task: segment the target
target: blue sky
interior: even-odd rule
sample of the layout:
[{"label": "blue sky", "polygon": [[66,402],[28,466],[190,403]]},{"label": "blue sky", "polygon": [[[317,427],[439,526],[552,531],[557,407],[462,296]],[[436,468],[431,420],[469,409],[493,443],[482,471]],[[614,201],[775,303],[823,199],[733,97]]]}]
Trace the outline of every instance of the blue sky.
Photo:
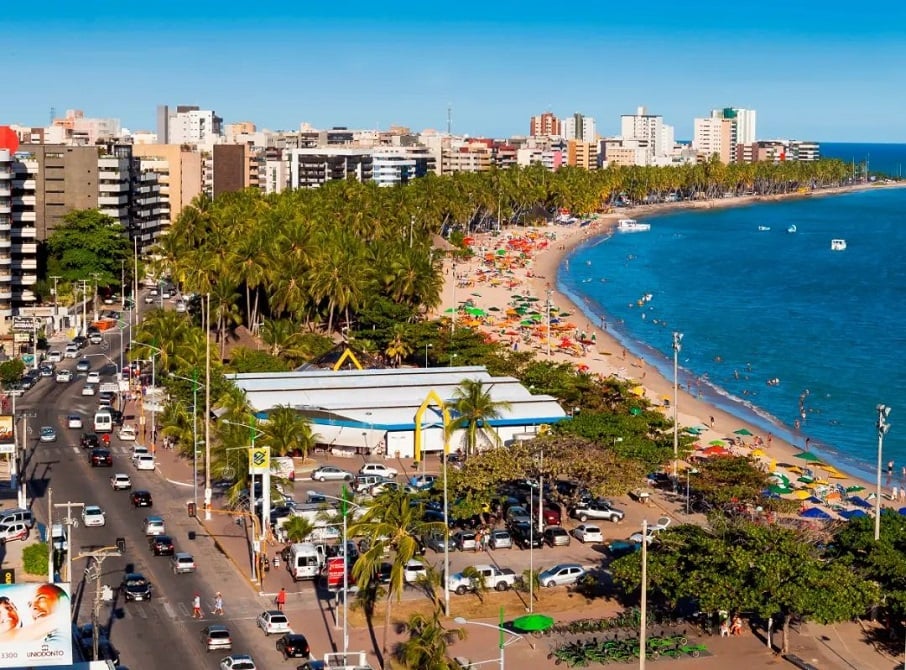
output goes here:
[{"label": "blue sky", "polygon": [[678,140],[691,138],[692,119],[724,105],[757,109],[759,139],[784,137],[825,141],[906,142],[906,67],[906,5],[894,2],[845,6],[826,1],[723,3],[692,1],[554,3],[462,0],[458,2],[326,3],[262,1],[234,5],[203,0],[132,2],[47,0],[4,7],[1,21],[8,87],[0,94],[0,123],[47,124],[52,106],[61,117],[66,109],[83,109],[88,116],[117,117],[128,128],[154,130],[156,105],[194,104],[214,110],[228,122],[251,120],[260,128],[295,129],[303,120],[317,127],[385,128],[396,123],[417,130],[446,127],[448,105],[452,105],[453,132],[498,137],[527,133],[530,117],[548,110],[563,118],[577,111],[596,119],[600,134],[618,134],[620,116],[643,105],[675,127]]}]

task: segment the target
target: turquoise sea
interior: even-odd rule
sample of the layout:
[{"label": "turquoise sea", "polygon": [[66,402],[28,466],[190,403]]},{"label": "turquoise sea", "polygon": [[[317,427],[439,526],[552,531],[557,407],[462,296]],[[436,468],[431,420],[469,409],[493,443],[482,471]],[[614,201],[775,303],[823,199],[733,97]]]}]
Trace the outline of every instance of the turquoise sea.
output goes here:
[{"label": "turquoise sea", "polygon": [[[643,219],[652,224],[651,232],[617,233],[590,241],[572,252],[559,269],[557,288],[583,307],[593,325],[605,318],[609,329],[631,352],[644,357],[672,380],[672,332],[684,333],[679,359],[681,384],[723,408],[803,447],[808,437],[812,448],[840,467],[873,480],[877,454],[877,404],[891,406],[890,430],[884,440],[884,463],[893,458],[898,471],[906,462],[906,310],[900,310],[906,301],[906,188],[880,188],[862,192],[707,211],[682,211]],[[848,249],[838,252],[830,250],[832,238],[845,238]],[[795,223],[797,233],[786,232]]]}]

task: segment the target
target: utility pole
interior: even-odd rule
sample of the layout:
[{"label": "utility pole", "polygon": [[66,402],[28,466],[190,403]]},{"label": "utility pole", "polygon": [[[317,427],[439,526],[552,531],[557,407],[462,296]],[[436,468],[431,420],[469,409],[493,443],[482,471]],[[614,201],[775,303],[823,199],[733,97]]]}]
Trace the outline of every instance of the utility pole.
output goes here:
[{"label": "utility pole", "polygon": [[[204,417],[205,435],[205,489],[204,493],[205,509],[205,518],[208,522],[212,519],[211,512],[212,492],[210,475],[211,471],[210,428],[210,390],[211,386],[210,373],[210,338],[209,334],[210,316],[210,293],[206,293],[205,328],[204,334],[206,347],[205,348],[205,413]],[[251,514],[254,518],[254,509]]]},{"label": "utility pole", "polygon": [[133,307],[132,311],[133,317],[133,325],[137,326],[139,322],[138,309],[138,238],[137,236],[133,238],[134,252],[134,266],[133,289]]},{"label": "utility pole", "polygon": [[58,316],[58,297],[57,288],[58,280],[62,278],[61,276],[50,276],[49,278],[54,281],[53,292],[54,301],[53,308],[53,322],[54,332],[59,331]]},{"label": "utility pole", "polygon": [[[85,504],[81,502],[69,502],[65,503],[54,504],[54,508],[67,508],[67,516],[61,520],[66,529],[65,535],[63,539],[63,550],[66,555],[66,572],[65,581],[72,582],[71,566],[72,560],[72,550],[73,543],[71,533],[71,528],[77,527],[78,521],[72,515],[72,508],[84,508]],[[51,544],[53,544],[53,538],[51,537]]]},{"label": "utility pole", "polygon": [[101,603],[105,600],[105,592],[107,591],[108,599],[112,599],[112,591],[101,583],[103,561],[109,557],[122,557],[125,547],[125,540],[117,537],[117,546],[111,547],[90,547],[88,551],[80,553],[77,559],[86,558],[93,559],[93,563],[85,570],[86,579],[94,580],[96,585],[92,611],[92,660],[98,660],[99,650],[99,624]]},{"label": "utility pole", "polygon": [[121,258],[121,309],[124,310],[126,297],[125,292],[125,260]]},{"label": "utility pole", "polygon": [[54,553],[53,544],[50,537],[50,530],[53,524],[52,488],[48,487],[48,526],[47,530],[48,550],[48,583],[54,583]]},{"label": "utility pole", "polygon": [[81,333],[86,335],[87,331],[87,279],[80,280],[82,287],[82,296],[83,300],[82,315]]},{"label": "utility pole", "polygon": [[92,303],[93,305],[94,320],[97,321],[99,317],[98,310],[97,296],[98,294],[98,283],[99,273],[91,273],[94,280],[94,290]]}]

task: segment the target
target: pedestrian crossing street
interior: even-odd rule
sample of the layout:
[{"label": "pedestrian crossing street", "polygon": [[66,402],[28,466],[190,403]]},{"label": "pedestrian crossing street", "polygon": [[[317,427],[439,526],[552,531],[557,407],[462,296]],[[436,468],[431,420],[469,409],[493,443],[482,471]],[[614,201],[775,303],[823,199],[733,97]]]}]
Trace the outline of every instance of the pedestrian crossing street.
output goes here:
[{"label": "pedestrian crossing street", "polygon": [[[254,621],[263,610],[274,609],[274,594],[265,594],[255,597],[244,597],[236,599],[224,598],[223,606],[224,615],[213,614],[214,606],[214,594],[202,597],[203,618],[194,620],[211,623],[224,622]],[[142,603],[130,603],[122,610],[127,617],[152,622],[163,620],[180,621],[193,619],[191,596],[184,601],[175,601],[169,598],[154,596],[150,601]],[[316,596],[311,590],[299,594],[293,593],[288,597],[285,611],[289,616],[294,611],[319,609]]]}]

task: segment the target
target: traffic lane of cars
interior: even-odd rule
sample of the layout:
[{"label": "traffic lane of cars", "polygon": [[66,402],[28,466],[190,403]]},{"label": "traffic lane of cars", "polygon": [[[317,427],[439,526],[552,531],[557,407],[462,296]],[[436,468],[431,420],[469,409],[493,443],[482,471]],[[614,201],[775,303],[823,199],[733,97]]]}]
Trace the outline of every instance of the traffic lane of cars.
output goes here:
[{"label": "traffic lane of cars", "polygon": [[[115,605],[125,616],[110,620],[110,605],[102,608],[102,620],[111,622],[111,642],[120,653],[123,664],[132,668],[161,667],[171,663],[177,668],[191,658],[190,667],[218,667],[220,655],[204,653],[199,637],[204,622],[188,622],[191,615],[191,595],[196,591],[210,599],[217,590],[224,591],[228,603],[230,597],[223,585],[227,580],[206,577],[206,559],[195,558],[201,564],[197,573],[173,575],[168,557],[153,557],[141,527],[144,517],[154,513],[176,520],[178,514],[185,516],[185,507],[179,501],[167,505],[168,500],[183,500],[152,472],[134,472],[127,454],[122,454],[114,440],[114,468],[97,468],[89,467],[86,451],[74,446],[62,443],[40,445],[35,450],[31,473],[49,479],[55,501],[71,501],[99,505],[107,513],[104,527],[72,529],[70,538],[75,555],[83,545],[113,546],[117,537],[126,538],[127,550],[124,558],[105,559],[102,584],[117,588],[128,570],[142,573],[152,584],[153,594],[150,602],[126,603],[120,594]],[[251,625],[237,622],[231,629],[236,651],[248,650],[257,657],[264,658],[276,652]],[[132,508],[127,491],[113,491],[108,479],[116,470],[128,473],[133,481],[133,489],[144,488],[154,492],[155,506],[150,510]],[[73,562],[74,589],[82,579],[87,563],[83,560]],[[185,534],[176,540],[177,550],[197,551]],[[59,396],[51,399],[43,398],[45,415],[55,410],[61,400]],[[221,557],[214,556],[226,574],[233,575],[232,566]],[[79,613],[81,621],[90,618],[90,610],[83,607]],[[60,509],[54,511],[55,519],[64,514]],[[96,586],[93,582],[86,585],[90,590]],[[249,617],[257,612],[246,612]]]}]

